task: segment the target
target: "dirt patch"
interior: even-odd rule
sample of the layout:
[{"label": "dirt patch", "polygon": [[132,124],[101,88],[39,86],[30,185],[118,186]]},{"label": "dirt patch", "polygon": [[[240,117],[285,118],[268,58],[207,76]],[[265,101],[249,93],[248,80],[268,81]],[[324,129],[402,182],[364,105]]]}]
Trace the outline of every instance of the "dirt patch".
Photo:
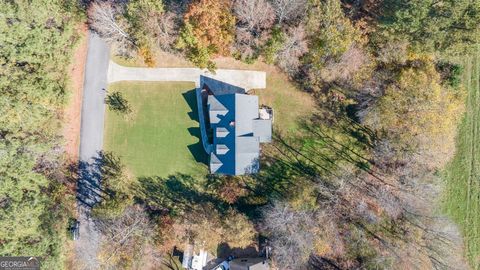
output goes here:
[{"label": "dirt patch", "polygon": [[64,110],[64,121],[62,134],[65,140],[64,148],[68,159],[72,161],[77,161],[79,156],[80,131],[81,117],[81,112],[83,93],[84,71],[87,53],[88,33],[86,24],[78,25],[78,34],[81,35],[80,41],[74,52],[72,62],[69,68],[70,85],[69,86],[70,93],[69,94],[69,99]]}]

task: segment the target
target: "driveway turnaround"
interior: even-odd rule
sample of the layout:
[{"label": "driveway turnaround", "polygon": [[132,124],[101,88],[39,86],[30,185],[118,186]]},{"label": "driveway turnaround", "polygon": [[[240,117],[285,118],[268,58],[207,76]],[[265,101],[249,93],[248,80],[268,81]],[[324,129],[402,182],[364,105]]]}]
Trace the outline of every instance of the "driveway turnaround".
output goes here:
[{"label": "driveway turnaround", "polygon": [[108,83],[111,83],[121,81],[187,81],[194,82],[197,88],[200,87],[200,77],[203,76],[207,77],[233,85],[241,87],[247,90],[266,88],[266,73],[259,71],[218,69],[213,73],[208,71],[208,70],[196,68],[136,68],[120,66],[112,61],[110,61],[108,73]]},{"label": "driveway turnaround", "polygon": [[91,217],[91,208],[95,203],[99,201],[100,175],[101,158],[99,156],[103,143],[103,133],[105,106],[104,99],[105,99],[107,83],[107,73],[109,61],[109,50],[107,45],[97,34],[90,32],[89,35],[87,59],[85,68],[84,89],[81,122],[80,146],[79,177],[77,187],[77,196],[78,218],[80,222],[80,235],[79,239],[75,241],[75,245],[77,260],[80,269],[99,269],[97,255],[99,247],[99,233]]}]

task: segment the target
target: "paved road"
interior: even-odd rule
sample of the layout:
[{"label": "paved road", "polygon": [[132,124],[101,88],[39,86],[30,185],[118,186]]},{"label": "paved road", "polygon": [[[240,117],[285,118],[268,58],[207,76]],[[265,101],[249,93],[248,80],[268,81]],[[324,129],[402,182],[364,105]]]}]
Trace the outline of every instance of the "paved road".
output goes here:
[{"label": "paved road", "polygon": [[252,89],[259,89],[266,88],[266,73],[261,71],[218,69],[214,73],[198,68],[136,68],[121,66],[111,61],[109,66],[108,77],[108,83],[111,83],[121,81],[190,81],[195,83],[196,87],[200,87],[201,76],[207,77],[229,84],[243,88],[247,90]]},{"label": "paved road", "polygon": [[97,254],[99,247],[99,234],[93,221],[90,214],[92,205],[99,201],[99,195],[100,177],[99,168],[101,163],[98,154],[102,150],[105,107],[104,101],[106,93],[107,81],[107,73],[109,62],[109,51],[108,47],[102,39],[97,35],[89,32],[88,51],[85,72],[81,124],[80,145],[80,156],[78,188],[77,193],[77,201],[80,225],[80,238],[75,243],[76,254],[78,263],[82,263],[81,268],[90,270],[98,268]]}]

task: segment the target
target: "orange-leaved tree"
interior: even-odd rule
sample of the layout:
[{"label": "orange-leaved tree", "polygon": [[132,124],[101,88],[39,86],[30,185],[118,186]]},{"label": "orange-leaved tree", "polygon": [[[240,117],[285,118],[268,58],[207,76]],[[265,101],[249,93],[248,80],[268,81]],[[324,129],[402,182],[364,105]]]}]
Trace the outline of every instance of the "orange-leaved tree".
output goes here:
[{"label": "orange-leaved tree", "polygon": [[231,12],[231,2],[228,0],[194,0],[188,7],[184,17],[184,27],[180,35],[178,46],[180,48],[185,49],[188,58],[194,63],[200,67],[214,67],[209,57],[216,55],[229,55],[230,47],[234,39],[235,18]]}]

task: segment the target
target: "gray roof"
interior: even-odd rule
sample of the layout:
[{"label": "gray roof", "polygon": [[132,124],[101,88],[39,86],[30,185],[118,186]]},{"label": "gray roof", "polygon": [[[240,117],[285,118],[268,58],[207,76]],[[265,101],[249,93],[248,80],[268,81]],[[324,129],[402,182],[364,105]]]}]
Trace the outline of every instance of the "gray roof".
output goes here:
[{"label": "gray roof", "polygon": [[272,120],[270,119],[266,120],[262,119],[256,119],[254,120],[253,121],[253,133],[257,136],[259,137],[261,143],[266,143],[271,142],[272,132]]},{"label": "gray roof", "polygon": [[240,175],[254,173],[259,171],[260,142],[269,142],[271,139],[271,121],[259,119],[258,97],[251,95],[234,93],[217,96],[209,95],[207,103],[209,111],[210,125],[213,130],[213,140],[214,150],[211,154],[210,161],[210,169],[212,173],[218,173],[232,175]]},{"label": "gray roof", "polygon": [[265,259],[261,258],[237,258],[229,262],[229,266],[231,270],[269,270],[269,265],[267,261]]}]

